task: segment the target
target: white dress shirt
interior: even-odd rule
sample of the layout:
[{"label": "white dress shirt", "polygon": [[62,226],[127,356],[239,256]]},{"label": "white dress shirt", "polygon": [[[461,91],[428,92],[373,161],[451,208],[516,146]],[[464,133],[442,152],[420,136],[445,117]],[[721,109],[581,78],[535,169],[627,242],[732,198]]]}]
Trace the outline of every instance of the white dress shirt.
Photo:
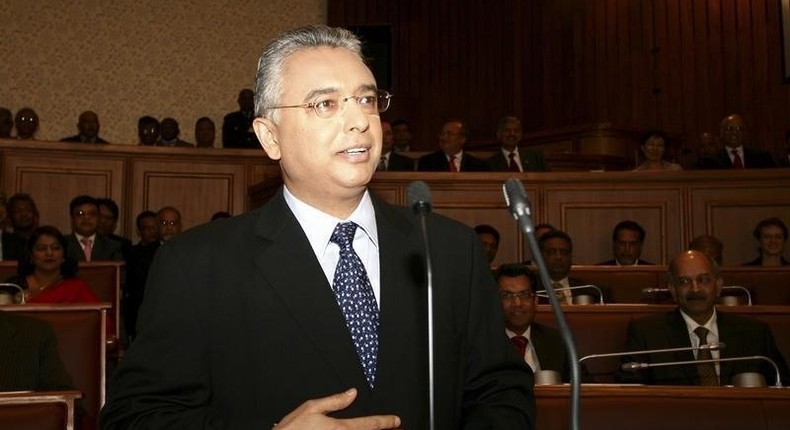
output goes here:
[{"label": "white dress shirt", "polygon": [[[523,358],[528,365],[532,368],[533,372],[537,372],[541,370],[540,363],[531,338],[531,327],[528,327],[526,331],[520,335],[527,338],[529,342],[528,343]],[[516,333],[506,328],[506,333],[509,339],[519,335]]]},{"label": "white dress shirt", "polygon": [[[715,307],[711,318],[701,327],[704,327],[709,331],[706,339],[708,345],[709,344],[719,343],[719,336],[717,322],[717,315]],[[700,339],[694,332],[694,330],[701,325],[699,324],[681,310],[681,314],[685,322],[692,347],[699,347],[700,343]],[[714,360],[720,358],[720,351],[716,350],[711,350],[711,355]],[[718,377],[720,374],[720,363],[715,363],[716,372]],[[693,351],[695,358],[698,356],[698,351]]]}]

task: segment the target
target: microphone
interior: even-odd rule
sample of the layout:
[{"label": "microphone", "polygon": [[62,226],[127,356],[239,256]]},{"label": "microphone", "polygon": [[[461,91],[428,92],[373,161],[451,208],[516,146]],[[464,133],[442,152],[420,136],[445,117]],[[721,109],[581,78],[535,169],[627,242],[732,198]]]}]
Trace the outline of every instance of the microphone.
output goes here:
[{"label": "microphone", "polygon": [[[590,284],[588,285],[572,286],[570,287],[554,288],[554,292],[559,291],[583,289],[593,289],[597,291],[599,295],[599,305],[605,305],[604,301],[603,294],[601,289],[595,285]],[[537,291],[536,296],[548,298],[548,295],[546,291]]]},{"label": "microphone", "polygon": [[419,215],[425,253],[427,284],[428,363],[429,403],[429,430],[435,430],[435,380],[434,357],[434,331],[433,308],[433,275],[430,248],[428,239],[427,216],[430,212],[432,208],[432,198],[430,190],[427,184],[422,181],[414,181],[409,184],[407,191],[407,198],[409,205],[415,213]]},{"label": "microphone", "polygon": [[769,362],[774,367],[776,380],[775,387],[781,388],[782,386],[779,368],[775,361],[766,356],[758,355],[754,355],[752,356],[735,357],[714,359],[667,362],[656,363],[634,362],[625,363],[620,367],[625,371],[633,371],[655,367],[661,367],[681,365],[687,365],[705,363],[716,363],[727,362],[744,361],[761,360]]},{"label": "microphone", "polygon": [[[752,307],[752,299],[750,291],[746,288],[742,286],[722,286],[722,290],[736,290],[743,291],[747,297],[747,305]],[[657,287],[659,288],[646,288],[642,289],[642,293],[646,294],[663,293],[668,293],[671,291],[667,288],[663,288]]]},{"label": "microphone", "polygon": [[578,355],[572,333],[568,325],[552,284],[546,265],[534,234],[534,226],[531,216],[531,209],[522,182],[515,178],[510,178],[503,185],[504,198],[512,215],[517,222],[526,237],[535,262],[539,270],[541,280],[543,284],[554,313],[558,328],[565,344],[570,363],[571,379],[571,399],[570,424],[571,429],[579,430],[580,402],[580,383],[581,375],[580,366],[577,360]]},{"label": "microphone", "polygon": [[[25,290],[20,286],[16,284],[12,283],[0,283],[0,290],[12,290],[10,291],[15,294],[17,293],[12,291],[15,290],[20,294],[20,304],[26,304],[26,299]],[[12,303],[13,301],[13,295],[12,297]]]},{"label": "microphone", "polygon": [[[632,351],[611,353],[597,354],[593,354],[582,357],[579,361],[580,363],[588,359],[611,357],[616,357],[632,355],[640,355],[662,353],[673,352],[702,350],[719,351],[726,348],[726,344],[721,342],[717,343],[713,343],[702,345],[695,347],[683,347]],[[624,366],[622,370],[626,370]]]}]

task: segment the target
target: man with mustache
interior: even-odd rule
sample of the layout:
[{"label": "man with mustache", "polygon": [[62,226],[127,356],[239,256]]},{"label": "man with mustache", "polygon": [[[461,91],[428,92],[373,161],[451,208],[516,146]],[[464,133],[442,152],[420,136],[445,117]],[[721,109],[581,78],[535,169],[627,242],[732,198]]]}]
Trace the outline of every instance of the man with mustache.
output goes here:
[{"label": "man with mustache", "polygon": [[[716,310],[716,305],[723,283],[718,266],[700,251],[685,251],[674,258],[668,269],[668,285],[671,293],[678,305],[677,309],[667,313],[653,315],[632,321],[628,329],[628,351],[692,347],[723,342],[727,347],[719,351],[683,351],[658,354],[625,356],[622,363],[641,362],[655,363],[738,357],[761,355],[771,358],[779,367],[783,384],[788,383],[788,367],[776,345],[770,329],[766,323]],[[764,376],[768,385],[775,384],[775,370],[770,364],[762,360],[725,362],[691,365],[681,365],[651,368],[632,373],[623,372],[618,375],[622,382],[664,385],[732,385],[732,376],[746,372],[759,372]]]}]

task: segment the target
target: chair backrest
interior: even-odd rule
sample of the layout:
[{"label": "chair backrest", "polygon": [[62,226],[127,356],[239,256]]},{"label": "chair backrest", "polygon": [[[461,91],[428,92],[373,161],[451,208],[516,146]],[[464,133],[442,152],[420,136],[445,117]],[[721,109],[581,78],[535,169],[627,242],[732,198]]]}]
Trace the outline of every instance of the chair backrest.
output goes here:
[{"label": "chair backrest", "polygon": [[53,391],[51,392],[0,392],[0,428],[19,430],[74,430],[75,421],[75,400],[82,395],[77,391]]}]

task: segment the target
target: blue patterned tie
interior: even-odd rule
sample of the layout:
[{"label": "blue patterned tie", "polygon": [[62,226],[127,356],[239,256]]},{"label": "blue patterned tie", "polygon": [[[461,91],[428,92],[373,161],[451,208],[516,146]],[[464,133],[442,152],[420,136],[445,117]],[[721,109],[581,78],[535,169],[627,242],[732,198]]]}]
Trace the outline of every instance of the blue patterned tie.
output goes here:
[{"label": "blue patterned tie", "polygon": [[372,389],[374,385],[376,372],[378,345],[378,308],[370,281],[362,262],[354,250],[352,244],[357,226],[354,222],[338,223],[329,241],[336,244],[340,247],[340,256],[335,273],[332,287],[344,316],[367,380]]}]

